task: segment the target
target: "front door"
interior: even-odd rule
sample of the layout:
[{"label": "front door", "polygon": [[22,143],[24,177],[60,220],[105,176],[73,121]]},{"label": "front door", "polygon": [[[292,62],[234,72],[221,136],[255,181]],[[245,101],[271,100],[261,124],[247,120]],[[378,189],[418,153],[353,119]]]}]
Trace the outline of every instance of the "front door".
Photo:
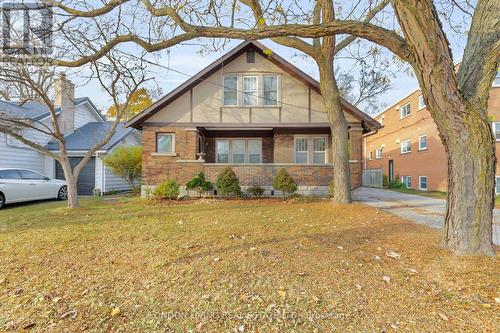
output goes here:
[{"label": "front door", "polygon": [[391,182],[394,180],[394,165],[393,160],[389,160],[388,163],[388,181]]}]

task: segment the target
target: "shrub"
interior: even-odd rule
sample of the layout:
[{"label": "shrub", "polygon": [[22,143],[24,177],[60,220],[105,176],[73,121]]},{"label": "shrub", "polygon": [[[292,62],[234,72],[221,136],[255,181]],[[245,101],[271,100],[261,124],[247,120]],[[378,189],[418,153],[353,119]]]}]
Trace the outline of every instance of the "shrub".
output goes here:
[{"label": "shrub", "polygon": [[285,198],[287,193],[290,194],[294,193],[297,189],[297,185],[294,180],[285,169],[280,169],[277,174],[273,181],[273,185],[274,189],[282,191],[283,195],[284,199]]},{"label": "shrub", "polygon": [[329,183],[328,188],[328,194],[330,197],[334,197],[334,192],[335,188],[334,184],[334,180],[333,180]]},{"label": "shrub", "polygon": [[265,191],[265,189],[259,186],[253,186],[249,188],[248,187],[247,192],[248,194],[253,196],[254,198],[258,198],[257,199],[262,197]]},{"label": "shrub", "polygon": [[123,146],[116,148],[108,155],[103,159],[104,164],[111,169],[112,172],[126,181],[131,187],[134,192],[138,191],[137,185],[141,175],[142,155],[142,146]]},{"label": "shrub", "polygon": [[394,180],[396,181],[391,181],[389,184],[389,188],[398,189],[406,189],[406,185],[398,180]]},{"label": "shrub", "polygon": [[197,193],[200,198],[204,192],[211,190],[213,186],[211,182],[206,180],[205,175],[202,170],[199,174],[186,183],[186,190],[190,191],[191,190],[195,190]]},{"label": "shrub", "polygon": [[165,199],[174,200],[178,198],[179,194],[179,186],[177,182],[173,180],[167,180],[156,187],[154,194],[155,198],[160,199]]},{"label": "shrub", "polygon": [[230,167],[226,167],[218,176],[216,182],[216,186],[219,194],[227,198],[229,195],[240,196],[241,194],[241,189],[238,178],[234,172]]},{"label": "shrub", "polygon": [[383,175],[383,187],[386,188],[389,186],[388,178],[387,175]]}]

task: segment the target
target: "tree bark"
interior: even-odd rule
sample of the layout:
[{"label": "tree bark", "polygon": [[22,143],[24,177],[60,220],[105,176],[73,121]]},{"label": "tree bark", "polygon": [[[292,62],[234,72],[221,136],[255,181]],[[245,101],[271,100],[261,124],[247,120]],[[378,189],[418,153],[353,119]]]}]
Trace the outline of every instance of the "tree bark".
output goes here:
[{"label": "tree bark", "polygon": [[[448,186],[447,203],[443,239],[443,244],[456,254],[460,255],[467,254],[494,255],[495,251],[492,242],[492,212],[494,205],[494,179],[496,164],[494,140],[487,114],[487,100],[494,73],[490,70],[488,84],[472,85],[476,91],[471,92],[466,85],[460,85],[457,76],[446,36],[443,31],[433,4],[429,1],[393,0],[395,11],[411,52],[414,56],[414,60],[410,62],[419,81],[427,107],[437,127],[447,154],[448,170]],[[463,62],[459,71],[469,72],[469,66],[473,66],[478,71],[482,71],[477,62],[483,62],[482,68],[489,67],[487,58],[489,45],[486,43],[480,47],[485,56],[478,55],[473,63]],[[498,18],[488,10],[481,12],[484,4],[492,1],[483,1],[474,13],[484,20],[487,15],[492,15],[489,21],[493,28],[498,22]],[[468,43],[466,53],[478,48]],[[499,59],[494,59],[494,63],[490,68],[496,68]]]},{"label": "tree bark", "polygon": [[328,57],[324,57],[320,56],[317,60],[320,78],[320,88],[327,116],[330,123],[331,133],[331,142],[333,170],[333,176],[334,188],[333,201],[339,203],[352,203],[351,193],[349,160],[348,127],[340,102],[340,97],[334,75],[333,60]]},{"label": "tree bark", "polygon": [[60,162],[63,170],[67,185],[67,190],[68,194],[67,205],[68,208],[76,208],[80,207],[78,196],[77,187],[77,183],[78,175],[74,176],[73,171],[68,158],[64,157]]}]

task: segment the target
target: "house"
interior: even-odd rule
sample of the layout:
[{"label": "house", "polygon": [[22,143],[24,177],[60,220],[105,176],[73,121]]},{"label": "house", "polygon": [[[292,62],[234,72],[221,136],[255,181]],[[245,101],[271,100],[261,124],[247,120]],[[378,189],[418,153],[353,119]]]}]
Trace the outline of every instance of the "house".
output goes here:
[{"label": "house", "polygon": [[[256,185],[264,187],[267,195],[274,195],[272,180],[279,169],[285,168],[297,182],[299,193],[324,195],[332,178],[332,157],[330,129],[319,88],[318,82],[258,42],[245,41],[214,62],[129,121],[126,126],[142,130],[143,160],[142,173],[143,189],[150,188],[168,179],[176,179],[182,186],[200,171],[204,171],[208,179],[214,182],[217,176],[225,167],[230,166],[236,173],[243,188]],[[351,182],[353,187],[359,186],[362,166],[362,134],[380,126],[376,121],[346,101],[341,101],[349,127],[349,139]]]},{"label": "house", "polygon": [[[389,182],[398,180],[410,188],[425,191],[447,191],[447,162],[445,149],[440,139],[437,127],[425,105],[421,90],[416,90],[375,117],[377,121],[381,123],[383,127],[372,133],[365,135],[364,149],[365,169],[374,169],[381,168]],[[496,146],[497,150],[497,161],[500,156],[500,109],[500,72],[496,78],[491,89],[488,104],[488,112],[492,121],[492,129],[497,140]],[[497,163],[496,176],[497,182],[496,191],[500,195],[500,168]]]},{"label": "house", "polygon": [[[111,126],[88,97],[74,98],[74,85],[62,74],[55,82],[56,91],[55,102],[57,119],[62,132],[65,136],[71,164],[76,165],[90,148],[104,137]],[[116,147],[120,145],[138,145],[140,141],[140,133],[132,129],[127,129],[120,125],[109,143],[99,150],[84,167],[79,176],[77,184],[79,194],[92,194],[95,188],[102,193],[129,189],[129,185],[103,165],[102,158]],[[8,135],[0,132],[0,168],[24,168],[33,170],[53,178],[64,179],[60,164],[50,157],[43,154]],[[47,106],[41,102],[32,101],[21,104],[14,102],[0,101],[0,114],[7,117],[29,119],[32,125],[38,127],[46,126],[51,128],[51,117]],[[25,128],[22,135],[51,150],[58,151],[58,145],[50,135],[46,135],[36,130]]]}]

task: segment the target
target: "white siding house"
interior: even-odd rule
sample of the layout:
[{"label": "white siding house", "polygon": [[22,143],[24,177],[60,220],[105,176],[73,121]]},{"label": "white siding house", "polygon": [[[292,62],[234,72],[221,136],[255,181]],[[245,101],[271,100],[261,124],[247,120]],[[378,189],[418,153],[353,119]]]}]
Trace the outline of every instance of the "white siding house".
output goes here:
[{"label": "white siding house", "polygon": [[[106,135],[111,125],[100,113],[96,107],[88,97],[74,98],[74,86],[64,75],[56,80],[56,96],[55,101],[57,118],[65,136],[71,158],[76,164],[83,155],[99,141],[95,141]],[[120,145],[140,145],[140,139],[137,131],[124,128],[120,126],[108,144],[103,147],[86,167],[79,185],[79,194],[91,194],[95,188],[103,193],[128,190],[129,186],[104,166],[101,158],[110,151]],[[9,168],[30,169],[53,178],[61,178],[61,174],[58,170],[57,163],[54,159],[45,155],[4,133],[0,133],[0,168]],[[47,108],[44,104],[37,102],[29,102],[22,104],[12,102],[0,101],[0,116],[16,118],[30,119],[31,123],[51,128],[51,118]],[[25,129],[21,134],[30,140],[57,152],[58,148],[52,137],[31,129]],[[94,140],[81,140],[86,136]]]}]

